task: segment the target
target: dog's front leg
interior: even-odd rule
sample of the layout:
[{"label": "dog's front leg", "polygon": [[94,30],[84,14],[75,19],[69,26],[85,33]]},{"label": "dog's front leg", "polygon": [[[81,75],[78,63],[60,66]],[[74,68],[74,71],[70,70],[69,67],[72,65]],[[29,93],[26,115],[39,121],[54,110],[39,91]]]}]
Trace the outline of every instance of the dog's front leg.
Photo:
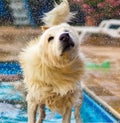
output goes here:
[{"label": "dog's front leg", "polygon": [[42,123],[45,117],[45,105],[43,104],[39,106],[40,110],[39,108],[39,114],[40,112],[39,116],[40,115],[38,119],[37,123]]},{"label": "dog's front leg", "polygon": [[36,115],[37,107],[38,105],[34,102],[30,102],[32,101],[28,100],[27,105],[28,105],[27,110],[28,108],[28,123],[35,123],[36,121]]},{"label": "dog's front leg", "polygon": [[70,123],[71,117],[71,112],[72,108],[67,108],[65,114],[63,116],[62,123]]},{"label": "dog's front leg", "polygon": [[81,105],[77,106],[75,106],[75,110],[74,114],[76,122],[77,123],[83,123],[81,122],[80,113],[80,109]]},{"label": "dog's front leg", "polygon": [[[82,91],[80,85],[78,85],[78,89],[76,91],[75,96],[74,109],[75,109],[74,114],[75,119],[76,123],[82,123],[80,115],[80,110],[82,103],[83,99],[82,95]],[[80,84],[80,83],[79,82],[79,84]]]}]

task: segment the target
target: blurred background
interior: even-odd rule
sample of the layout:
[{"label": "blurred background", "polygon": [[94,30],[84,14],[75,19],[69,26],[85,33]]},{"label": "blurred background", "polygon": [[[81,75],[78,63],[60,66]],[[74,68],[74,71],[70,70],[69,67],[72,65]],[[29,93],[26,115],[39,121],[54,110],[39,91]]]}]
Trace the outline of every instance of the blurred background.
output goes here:
[{"label": "blurred background", "polygon": [[[5,60],[17,59],[17,56],[21,48],[25,45],[27,41],[31,40],[42,33],[40,28],[43,24],[44,23],[40,20],[43,16],[43,14],[51,10],[54,6],[55,2],[59,4],[62,0],[0,0],[0,53],[1,55],[0,60],[4,61]],[[118,29],[120,27],[119,23],[120,15],[120,0],[69,0],[70,6],[71,11],[76,12],[76,17],[69,23],[72,25],[80,27],[81,26],[87,26],[91,27],[102,25],[103,27],[105,23],[101,24],[102,21],[112,19],[118,19],[117,23],[115,24],[110,25],[108,28]],[[103,45],[103,44],[108,46],[111,45],[115,45],[119,46],[119,39],[114,39],[110,37],[104,36],[97,38],[99,34],[97,36],[97,34],[93,36],[90,36],[90,34],[88,39],[87,37],[87,44],[90,40],[90,44],[98,44]]]},{"label": "blurred background", "polygon": [[[38,26],[42,25],[41,18],[43,17],[43,13],[47,12],[53,8],[54,6],[54,0],[0,0],[0,25],[15,25],[17,26],[21,25]],[[72,22],[71,24],[76,25],[90,25],[88,26],[94,25],[98,25],[102,20],[114,18],[115,19],[119,19],[120,17],[120,0],[69,0],[71,8],[71,11],[75,11],[77,12],[76,17]],[[59,1],[61,0],[56,0],[57,3],[61,2]]]},{"label": "blurred background", "polygon": [[[71,11],[76,12],[76,17],[69,23],[77,28],[82,43],[81,47],[80,47],[87,59],[86,67],[87,75],[84,79],[84,83],[87,88],[92,92],[106,104],[106,103],[115,111],[120,122],[120,0],[68,0],[70,4]],[[18,56],[22,48],[24,48],[29,41],[41,35],[42,33],[41,26],[44,24],[41,20],[43,14],[51,10],[54,6],[55,2],[60,4],[61,0],[0,0],[0,83],[0,89],[3,88],[0,91],[0,102],[4,102],[9,96],[8,103],[11,98],[9,95],[9,91],[4,92],[5,90],[1,83],[12,82],[14,83],[23,79],[21,70],[18,61]],[[0,116],[7,114],[4,109],[2,110],[3,106],[0,104],[1,108],[0,109]],[[16,92],[12,93],[13,98]],[[89,116],[87,120],[90,120]],[[98,120],[99,122],[99,118],[95,118]],[[6,94],[6,96],[3,95]]]}]

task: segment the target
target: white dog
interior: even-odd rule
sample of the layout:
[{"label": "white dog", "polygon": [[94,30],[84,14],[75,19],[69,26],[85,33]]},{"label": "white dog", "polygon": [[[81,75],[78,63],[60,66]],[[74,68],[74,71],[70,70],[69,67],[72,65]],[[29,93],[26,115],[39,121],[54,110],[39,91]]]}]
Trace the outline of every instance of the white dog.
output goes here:
[{"label": "white dog", "polygon": [[[46,105],[53,111],[55,111],[59,113],[63,116],[63,120],[62,123],[70,123],[71,114],[71,110],[74,105],[75,111],[75,115],[76,123],[80,123],[81,122],[80,117],[80,108],[82,101],[82,96],[80,86],[80,82],[81,78],[84,73],[84,62],[80,54],[80,48],[79,37],[76,31],[69,25],[65,23],[61,24],[60,23],[61,22],[66,20],[67,17],[64,18],[61,14],[62,19],[58,22],[57,20],[55,23],[56,18],[55,11],[59,9],[56,9],[61,7],[63,12],[65,8],[60,6],[68,6],[65,9],[68,16],[69,12],[69,5],[67,1],[66,0],[61,3],[61,4],[51,11],[51,13],[54,12],[53,18],[55,14],[54,22],[53,20],[49,25],[48,21],[51,16],[50,11],[46,16],[48,25],[52,26],[43,33],[40,38],[36,38],[38,39],[32,41],[23,51],[20,56],[20,62],[23,69],[24,75],[24,82],[27,89],[28,95],[27,93],[28,113],[28,122],[31,123],[35,123],[36,121],[36,113],[38,105],[40,108],[40,114],[39,118],[37,122],[42,123],[42,122],[45,117],[45,113],[44,106]],[[64,15],[64,12],[60,13]],[[59,13],[60,9],[58,12]]]}]

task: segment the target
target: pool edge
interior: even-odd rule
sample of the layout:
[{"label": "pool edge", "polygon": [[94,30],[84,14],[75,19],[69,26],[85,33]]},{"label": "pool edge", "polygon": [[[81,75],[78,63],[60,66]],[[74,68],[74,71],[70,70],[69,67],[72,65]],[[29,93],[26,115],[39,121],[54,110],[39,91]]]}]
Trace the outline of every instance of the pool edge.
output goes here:
[{"label": "pool edge", "polygon": [[82,90],[86,91],[92,98],[93,96],[94,101],[95,100],[100,104],[110,113],[119,120],[120,120],[120,114],[116,111],[109,105],[106,103],[108,102],[106,102],[100,98],[93,92],[84,84],[82,82]]}]

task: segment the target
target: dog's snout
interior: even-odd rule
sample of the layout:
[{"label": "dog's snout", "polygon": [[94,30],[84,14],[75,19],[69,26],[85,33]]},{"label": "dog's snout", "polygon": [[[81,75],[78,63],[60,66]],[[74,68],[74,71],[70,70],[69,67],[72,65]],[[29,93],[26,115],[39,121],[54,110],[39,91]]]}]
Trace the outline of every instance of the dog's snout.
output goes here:
[{"label": "dog's snout", "polygon": [[69,45],[74,47],[74,43],[72,39],[69,34],[70,33],[64,33],[60,35],[59,40],[64,44]]},{"label": "dog's snout", "polygon": [[60,35],[59,39],[62,45],[63,50],[61,51],[64,52],[70,50],[74,47],[75,44],[74,44],[73,40],[69,34],[70,33],[64,33]]},{"label": "dog's snout", "polygon": [[70,37],[69,34],[70,33],[64,33],[60,35],[59,40],[62,41],[68,41]]}]

